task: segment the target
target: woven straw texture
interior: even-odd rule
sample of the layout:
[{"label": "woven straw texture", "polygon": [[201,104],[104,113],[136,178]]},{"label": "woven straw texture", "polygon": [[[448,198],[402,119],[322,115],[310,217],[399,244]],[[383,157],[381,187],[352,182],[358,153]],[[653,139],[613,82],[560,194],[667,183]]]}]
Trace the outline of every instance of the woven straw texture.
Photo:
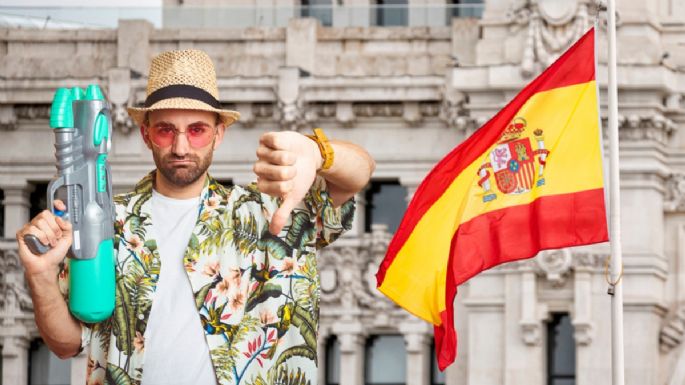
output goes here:
[{"label": "woven straw texture", "polygon": [[[198,50],[175,50],[161,53],[152,60],[150,67],[147,89],[147,95],[161,88],[172,85],[182,84],[194,86],[205,90],[218,100],[219,96],[214,66],[210,58],[205,52]],[[130,116],[139,126],[143,123],[146,112],[163,109],[184,109],[210,111],[218,113],[223,123],[228,126],[238,120],[240,115],[237,111],[217,109],[203,102],[197,100],[180,97],[160,100],[148,108],[139,108],[131,107],[127,109]]]}]

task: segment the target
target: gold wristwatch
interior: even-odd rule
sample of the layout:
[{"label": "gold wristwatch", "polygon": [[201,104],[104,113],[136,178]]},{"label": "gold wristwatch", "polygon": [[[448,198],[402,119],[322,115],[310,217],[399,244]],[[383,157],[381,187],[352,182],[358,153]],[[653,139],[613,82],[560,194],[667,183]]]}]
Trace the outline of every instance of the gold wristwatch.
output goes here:
[{"label": "gold wristwatch", "polygon": [[314,135],[308,135],[306,136],[316,142],[321,154],[323,160],[321,168],[321,171],[330,169],[333,164],[334,160],[334,151],[328,139],[321,128],[313,128]]}]

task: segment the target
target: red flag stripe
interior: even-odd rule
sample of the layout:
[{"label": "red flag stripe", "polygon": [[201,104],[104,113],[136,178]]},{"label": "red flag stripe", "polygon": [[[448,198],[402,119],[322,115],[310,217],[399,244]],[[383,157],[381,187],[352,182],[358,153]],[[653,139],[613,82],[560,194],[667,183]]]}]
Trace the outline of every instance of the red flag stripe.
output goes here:
[{"label": "red flag stripe", "polygon": [[454,326],[454,311],[453,304],[458,285],[480,272],[500,264],[527,258],[541,250],[604,242],[608,240],[606,221],[596,221],[596,217],[603,217],[605,213],[604,189],[596,189],[567,194],[544,196],[529,204],[511,207],[486,213],[461,225],[452,239],[447,275],[446,296],[446,310],[441,313],[442,324],[435,327],[436,353],[441,371],[453,362],[457,355],[456,346],[457,338]]}]

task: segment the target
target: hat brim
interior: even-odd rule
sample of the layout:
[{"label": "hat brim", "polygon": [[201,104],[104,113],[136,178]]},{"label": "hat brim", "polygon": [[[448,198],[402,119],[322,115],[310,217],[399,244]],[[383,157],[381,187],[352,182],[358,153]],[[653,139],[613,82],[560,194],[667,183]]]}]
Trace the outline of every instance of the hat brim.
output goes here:
[{"label": "hat brim", "polygon": [[240,117],[240,113],[236,111],[217,109],[201,101],[193,99],[178,97],[180,98],[172,98],[161,100],[149,107],[142,108],[130,107],[126,109],[132,119],[138,126],[142,126],[145,118],[145,114],[151,111],[169,109],[177,109],[196,110],[214,112],[218,114],[222,123],[227,127],[236,122]]}]

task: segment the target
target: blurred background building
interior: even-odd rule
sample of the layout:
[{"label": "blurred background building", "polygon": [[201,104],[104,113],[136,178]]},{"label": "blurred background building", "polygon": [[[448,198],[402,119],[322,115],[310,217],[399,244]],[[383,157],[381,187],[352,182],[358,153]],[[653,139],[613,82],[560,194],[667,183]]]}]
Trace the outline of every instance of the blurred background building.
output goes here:
[{"label": "blurred background building", "polygon": [[[152,57],[163,50],[191,48],[205,49],[216,63],[222,104],[241,112],[243,119],[231,128],[210,172],[225,184],[248,184],[258,136],[268,130],[310,131],[310,127],[323,126],[330,137],[353,141],[367,147],[378,163],[377,170],[368,188],[357,197],[358,207],[353,231],[321,253],[322,299],[320,335],[320,383],[326,385],[610,385],[610,311],[604,272],[608,245],[545,252],[532,260],[508,264],[484,273],[461,287],[456,302],[456,323],[460,338],[458,360],[444,374],[436,371],[431,327],[394,306],[376,292],[374,275],[409,200],[430,167],[489,118],[596,21],[599,26],[599,79],[604,110],[606,78],[605,18],[599,0],[134,0],[116,2],[94,1],[1,0],[0,7],[0,238],[0,372],[3,385],[84,383],[85,357],[60,362],[42,343],[32,317],[32,307],[13,239],[15,231],[45,206],[46,185],[54,173],[53,136],[48,126],[49,105],[55,88],[101,84],[114,108],[113,178],[116,192],[126,191],[154,165],[124,107],[144,102],[147,68]],[[618,45],[624,263],[626,384],[634,385],[685,385],[685,6],[681,0],[623,0],[618,2]]]}]

